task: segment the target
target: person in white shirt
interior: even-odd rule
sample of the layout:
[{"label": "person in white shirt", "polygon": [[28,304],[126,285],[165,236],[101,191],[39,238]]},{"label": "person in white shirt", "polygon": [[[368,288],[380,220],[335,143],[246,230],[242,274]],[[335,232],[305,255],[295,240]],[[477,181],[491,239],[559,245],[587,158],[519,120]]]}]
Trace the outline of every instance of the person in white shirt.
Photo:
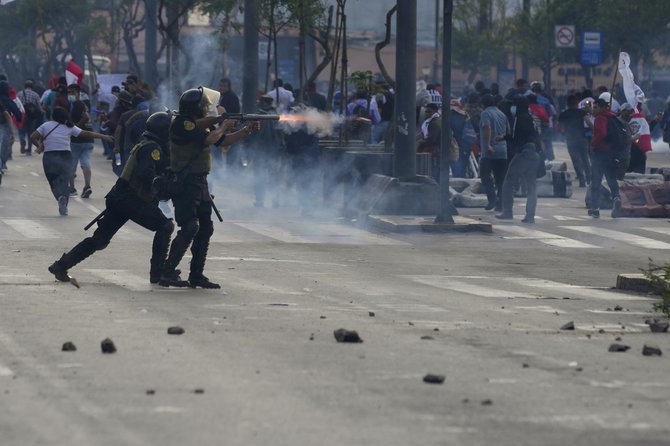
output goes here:
[{"label": "person in white shirt", "polygon": [[283,79],[277,78],[273,83],[274,88],[265,94],[272,97],[273,105],[280,113],[285,111],[289,109],[290,104],[295,101],[293,93],[287,89],[283,88]]},{"label": "person in white shirt", "polygon": [[71,136],[81,136],[87,138],[97,138],[109,141],[114,141],[112,136],[84,130],[79,128],[69,121],[69,112],[61,107],[54,107],[52,114],[52,119],[39,126],[30,136],[32,143],[37,147],[36,154],[44,153],[43,160],[44,172],[54,196],[58,201],[60,215],[67,215],[67,208],[69,196],[69,179],[72,172],[72,159],[70,141]]}]

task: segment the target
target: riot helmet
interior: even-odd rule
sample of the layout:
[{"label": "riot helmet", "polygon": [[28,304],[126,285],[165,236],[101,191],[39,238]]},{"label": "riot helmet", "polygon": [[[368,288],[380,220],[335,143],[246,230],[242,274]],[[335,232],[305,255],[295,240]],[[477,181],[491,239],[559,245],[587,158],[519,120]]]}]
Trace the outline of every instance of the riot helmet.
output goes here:
[{"label": "riot helmet", "polygon": [[146,130],[143,135],[164,144],[167,144],[169,140],[169,130],[172,120],[172,114],[169,112],[162,111],[151,114],[146,121]]},{"label": "riot helmet", "polygon": [[210,104],[209,98],[205,95],[202,86],[197,88],[189,89],[182,93],[179,102],[179,114],[189,116],[194,115],[198,117],[202,115],[202,109]]}]

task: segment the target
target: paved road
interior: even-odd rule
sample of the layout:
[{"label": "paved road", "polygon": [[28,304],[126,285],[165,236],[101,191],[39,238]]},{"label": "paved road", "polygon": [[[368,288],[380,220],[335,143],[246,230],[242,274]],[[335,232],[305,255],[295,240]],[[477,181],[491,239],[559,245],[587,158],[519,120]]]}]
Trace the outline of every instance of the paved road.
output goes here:
[{"label": "paved road", "polygon": [[[86,235],[81,228],[103,208],[103,194],[115,180],[99,151],[94,157],[93,194],[89,200],[73,199],[68,217],[60,217],[41,170],[41,158],[16,156],[0,188],[0,426],[1,445],[134,445],[157,444],[296,445],[518,445],[669,444],[670,384],[667,379],[670,336],[650,333],[644,319],[660,317],[652,312],[653,296],[612,290],[618,272],[636,272],[651,259],[667,262],[670,252],[670,226],[667,219],[588,219],[583,204],[584,189],[577,189],[571,199],[540,199],[536,226],[494,221],[493,214],[480,209],[461,209],[463,215],[495,223],[493,234],[377,234],[338,219],[334,211],[319,209],[311,219],[300,218],[289,195],[278,209],[252,208],[247,179],[227,175],[214,185],[225,222],[217,223],[206,269],[208,276],[222,282],[222,290],[167,290],[147,283],[151,234],[128,224],[107,249],[72,269],[82,288],[55,282],[45,267]],[[357,329],[364,344],[338,344],[332,334],[336,328]],[[101,355],[99,342],[108,337],[118,346],[117,354]],[[640,354],[645,343],[659,346],[667,356],[647,357]],[[428,373],[445,375],[444,385],[424,384],[421,378]],[[614,341],[632,347],[625,353],[607,352]],[[68,340],[77,345],[77,352],[61,352],[61,345]],[[167,335],[168,326],[183,326],[185,335]],[[575,331],[558,329],[573,320]],[[665,162],[667,155],[661,154],[651,162]]]}]

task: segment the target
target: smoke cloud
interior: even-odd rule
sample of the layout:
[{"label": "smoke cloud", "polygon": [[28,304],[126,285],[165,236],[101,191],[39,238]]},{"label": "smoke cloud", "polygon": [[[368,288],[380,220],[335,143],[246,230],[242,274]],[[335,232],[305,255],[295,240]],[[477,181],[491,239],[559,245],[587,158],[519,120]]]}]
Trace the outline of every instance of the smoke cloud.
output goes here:
[{"label": "smoke cloud", "polygon": [[340,125],[343,121],[344,117],[340,115],[336,115],[330,112],[321,112],[315,109],[306,108],[298,113],[289,115],[283,115],[278,123],[278,128],[285,133],[293,133],[304,129],[307,133],[321,137],[325,137],[331,134],[334,128]]}]

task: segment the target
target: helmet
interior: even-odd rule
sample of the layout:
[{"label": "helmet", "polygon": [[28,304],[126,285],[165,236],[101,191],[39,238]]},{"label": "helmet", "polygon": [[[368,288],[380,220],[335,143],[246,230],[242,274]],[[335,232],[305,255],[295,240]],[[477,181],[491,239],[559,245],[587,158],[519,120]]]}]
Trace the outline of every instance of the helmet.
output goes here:
[{"label": "helmet", "polygon": [[169,139],[169,130],[172,119],[172,113],[161,111],[163,112],[157,112],[150,115],[146,122],[146,130],[143,135],[151,138],[163,143],[167,143]]},{"label": "helmet", "polygon": [[208,106],[210,103],[209,98],[205,95],[202,86],[197,88],[189,89],[182,93],[179,102],[179,114],[186,115],[194,115],[199,116],[202,112],[202,108]]}]

